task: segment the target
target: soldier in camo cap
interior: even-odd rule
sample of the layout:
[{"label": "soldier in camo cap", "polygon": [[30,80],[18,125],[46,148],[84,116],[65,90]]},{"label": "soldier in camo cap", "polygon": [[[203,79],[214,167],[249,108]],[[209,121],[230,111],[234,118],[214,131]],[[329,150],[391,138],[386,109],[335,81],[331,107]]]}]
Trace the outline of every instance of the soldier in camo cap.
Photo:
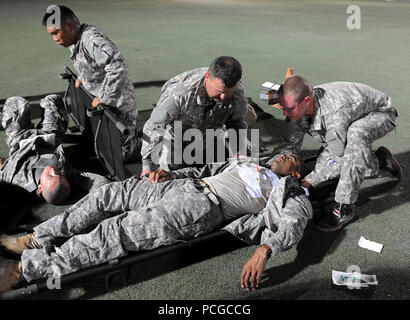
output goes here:
[{"label": "soldier in camo cap", "polygon": [[21,256],[21,261],[12,263],[0,263],[0,292],[10,290],[11,285],[22,278],[30,282],[36,279],[60,276],[126,256],[130,251],[148,250],[172,244],[179,240],[188,240],[208,233],[222,226],[223,221],[234,220],[223,228],[246,243],[259,245],[254,254],[244,266],[240,284],[247,289],[257,287],[268,258],[290,248],[300,240],[308,221],[314,213],[305,191],[298,184],[302,163],[297,155],[282,155],[267,168],[246,157],[230,162],[209,164],[201,168],[185,168],[170,172],[162,169],[152,172],[148,178],[132,177],[124,181],[107,184],[89,194],[63,213],[48,220],[34,228],[35,232],[21,237],[9,236],[0,240],[0,246],[8,252]]},{"label": "soldier in camo cap", "polygon": [[140,143],[137,137],[137,101],[134,87],[128,75],[128,66],[124,57],[110,39],[95,26],[86,24],[81,24],[75,14],[68,8],[64,6],[50,6],[43,18],[43,25],[46,26],[48,32],[59,45],[69,48],[71,53],[70,57],[79,75],[75,85],[79,87],[81,83],[95,97],[92,103],[93,108],[102,103],[110,106],[119,119],[128,129],[129,134],[121,136],[122,148],[122,156],[125,161],[135,160],[140,157]]},{"label": "soldier in camo cap", "polygon": [[[242,68],[239,62],[233,57],[222,56],[215,59],[209,67],[199,68],[187,71],[174,77],[165,83],[161,91],[161,96],[149,119],[145,124],[143,130],[143,140],[141,152],[142,160],[142,176],[153,171],[159,167],[168,170],[183,167],[185,164],[177,163],[167,157],[171,151],[165,147],[169,139],[174,139],[174,121],[182,121],[182,131],[192,128],[198,129],[203,133],[208,129],[228,128],[239,129],[246,129],[247,125],[244,120],[248,110],[248,105],[241,80]],[[154,160],[154,154],[160,155]]]},{"label": "soldier in camo cap", "polygon": [[308,187],[316,187],[321,183],[330,179],[339,178],[335,196],[335,206],[318,223],[318,228],[323,231],[336,231],[351,220],[355,214],[353,206],[358,197],[359,188],[365,177],[374,177],[379,176],[382,169],[388,171],[397,178],[401,178],[402,174],[400,166],[387,148],[381,147],[375,152],[372,148],[373,141],[382,137],[395,128],[395,120],[398,114],[391,101],[390,97],[375,89],[361,83],[339,82],[329,83],[317,86],[313,88],[306,79],[299,76],[291,76],[285,80],[279,92],[279,99],[281,108],[286,119],[282,134],[283,143],[273,151],[273,155],[285,152],[300,152],[304,136],[306,132],[321,144],[322,150],[318,156],[314,170],[306,176],[301,185]]},{"label": "soldier in camo cap", "polygon": [[97,174],[81,172],[75,169],[68,161],[61,144],[61,138],[68,126],[68,116],[61,97],[55,94],[44,97],[40,102],[43,113],[41,121],[35,129],[30,118],[31,114],[30,103],[22,97],[11,97],[6,100],[0,117],[2,126],[5,130],[5,140],[10,149],[8,159],[0,158],[0,180],[22,188],[34,196],[38,196],[51,204],[61,204],[69,197],[71,187],[77,187],[87,192],[94,187],[107,183],[109,180]]}]

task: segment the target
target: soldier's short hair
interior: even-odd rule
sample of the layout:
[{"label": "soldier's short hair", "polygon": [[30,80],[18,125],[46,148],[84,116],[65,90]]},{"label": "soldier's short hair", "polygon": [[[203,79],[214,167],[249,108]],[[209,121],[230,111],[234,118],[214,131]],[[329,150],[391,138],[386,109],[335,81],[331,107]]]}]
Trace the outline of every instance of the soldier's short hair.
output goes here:
[{"label": "soldier's short hair", "polygon": [[293,97],[297,103],[300,103],[304,98],[308,96],[312,97],[313,95],[313,88],[309,82],[305,79],[302,77],[298,75],[287,77],[283,84],[280,94],[285,95],[283,96],[289,95]]},{"label": "soldier's short hair", "polygon": [[60,204],[64,202],[69,197],[71,189],[70,190],[70,185],[67,179],[63,176],[57,176],[54,178],[59,179],[59,183],[53,188],[44,188],[43,186],[42,192],[41,194],[45,201],[51,204]]},{"label": "soldier's short hair", "polygon": [[[65,26],[67,22],[73,22],[75,26],[80,26],[80,22],[78,18],[71,9],[65,6],[60,5],[56,5],[60,10],[61,27]],[[56,12],[46,12],[43,17],[42,22],[42,26],[47,26],[48,19]]]},{"label": "soldier's short hair", "polygon": [[226,87],[231,88],[235,86],[237,82],[241,79],[242,75],[242,67],[240,63],[235,58],[228,56],[221,56],[212,61],[208,71],[212,77],[220,79]]}]

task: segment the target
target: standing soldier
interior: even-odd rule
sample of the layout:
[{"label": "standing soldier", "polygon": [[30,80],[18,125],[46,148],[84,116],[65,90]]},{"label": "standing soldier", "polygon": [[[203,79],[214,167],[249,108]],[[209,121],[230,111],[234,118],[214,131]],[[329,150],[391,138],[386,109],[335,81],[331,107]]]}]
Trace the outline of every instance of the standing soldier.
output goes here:
[{"label": "standing soldier", "polygon": [[91,105],[95,107],[102,103],[113,108],[114,112],[122,123],[128,128],[129,134],[122,136],[122,156],[125,161],[133,160],[139,157],[139,146],[136,129],[136,123],[138,115],[135,90],[128,74],[127,62],[118,49],[107,36],[94,26],[86,24],[81,24],[75,14],[68,8],[64,6],[50,6],[54,13],[47,12],[43,18],[42,24],[46,27],[48,32],[58,44],[70,49],[72,62],[79,75],[75,85],[79,87],[81,83],[95,97]]},{"label": "standing soldier", "polygon": [[322,145],[323,150],[319,155],[313,171],[306,176],[301,185],[307,187],[316,187],[322,182],[339,177],[338,183],[335,195],[335,206],[318,223],[318,228],[323,231],[334,231],[339,229],[353,218],[355,214],[353,206],[358,197],[359,188],[365,177],[377,177],[383,169],[388,171],[400,180],[402,173],[400,166],[386,147],[380,147],[375,153],[372,148],[373,141],[382,137],[395,128],[395,120],[398,114],[391,102],[390,97],[383,93],[366,85],[358,83],[338,82],[324,84],[313,88],[306,79],[299,76],[291,76],[285,80],[279,92],[279,102],[286,119],[282,135],[283,143],[273,151],[273,155],[288,152],[298,152],[301,148],[305,132],[309,134]]},{"label": "standing soldier", "polygon": [[[176,76],[165,83],[161,91],[161,96],[149,119],[145,124],[143,131],[144,135],[141,152],[142,160],[142,176],[160,168],[168,170],[181,167],[181,163],[171,163],[169,156],[170,149],[166,149],[167,135],[174,139],[174,121],[181,121],[183,131],[192,128],[198,129],[201,133],[205,133],[206,129],[231,128],[235,130],[246,129],[247,125],[244,120],[248,109],[248,105],[241,80],[242,74],[242,67],[234,57],[222,56],[215,59],[207,69],[207,67],[190,70]],[[154,161],[153,152],[161,153],[161,159],[167,158],[164,162]]]}]

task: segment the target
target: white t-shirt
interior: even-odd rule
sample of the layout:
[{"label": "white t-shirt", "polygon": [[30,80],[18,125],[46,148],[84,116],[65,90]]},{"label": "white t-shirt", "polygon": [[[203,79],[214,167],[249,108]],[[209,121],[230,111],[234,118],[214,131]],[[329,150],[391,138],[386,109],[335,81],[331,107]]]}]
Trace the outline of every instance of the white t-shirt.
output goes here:
[{"label": "white t-shirt", "polygon": [[218,197],[226,215],[231,218],[237,217],[247,213],[255,214],[260,212],[265,206],[274,185],[279,181],[279,177],[269,169],[252,163],[243,163],[245,164],[236,165],[217,175],[203,179],[212,189]]}]

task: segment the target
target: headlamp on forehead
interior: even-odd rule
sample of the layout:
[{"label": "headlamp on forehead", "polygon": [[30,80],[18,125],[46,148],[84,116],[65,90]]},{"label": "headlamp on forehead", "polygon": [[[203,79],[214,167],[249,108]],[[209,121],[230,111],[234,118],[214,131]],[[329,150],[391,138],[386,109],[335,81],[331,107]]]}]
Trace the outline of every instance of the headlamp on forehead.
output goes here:
[{"label": "headlamp on forehead", "polygon": [[279,94],[281,93],[282,89],[282,84],[279,84],[271,82],[266,82],[262,84],[260,91],[259,97],[261,101],[269,105],[273,105],[279,103]]}]

